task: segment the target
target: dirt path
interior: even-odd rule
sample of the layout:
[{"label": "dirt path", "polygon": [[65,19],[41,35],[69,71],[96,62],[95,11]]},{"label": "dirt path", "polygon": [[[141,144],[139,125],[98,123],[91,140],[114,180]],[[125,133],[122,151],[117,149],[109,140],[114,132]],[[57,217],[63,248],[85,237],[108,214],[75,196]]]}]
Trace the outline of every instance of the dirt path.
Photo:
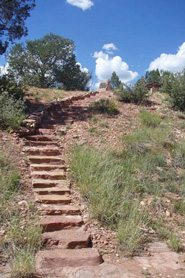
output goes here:
[{"label": "dirt path", "polygon": [[[92,234],[88,232],[85,224],[83,212],[83,205],[76,205],[70,183],[66,178],[67,168],[63,159],[63,153],[60,135],[64,135],[67,132],[67,126],[75,122],[87,119],[91,116],[88,109],[89,104],[105,96],[105,92],[83,99],[75,101],[65,107],[56,106],[55,110],[50,112],[49,116],[45,119],[35,135],[25,137],[25,150],[29,158],[33,191],[41,213],[40,224],[43,228],[42,240],[44,248],[36,255],[36,268],[38,273],[43,275],[43,277],[80,278],[111,277],[109,278],[144,277],[177,277],[181,278],[185,277],[185,272],[184,257],[170,251],[165,243],[156,243],[149,246],[147,256],[130,259],[121,258],[113,259],[112,255],[101,256],[98,249],[93,248]],[[106,97],[112,97],[114,93],[108,92]]]}]

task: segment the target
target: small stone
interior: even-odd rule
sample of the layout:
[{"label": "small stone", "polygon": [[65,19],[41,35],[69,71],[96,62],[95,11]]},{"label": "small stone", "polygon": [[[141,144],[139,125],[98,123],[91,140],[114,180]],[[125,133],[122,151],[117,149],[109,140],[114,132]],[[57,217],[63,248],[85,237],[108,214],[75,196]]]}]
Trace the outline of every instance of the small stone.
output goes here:
[{"label": "small stone", "polygon": [[169,217],[171,216],[169,215],[171,215],[169,211],[166,211],[166,216]]}]

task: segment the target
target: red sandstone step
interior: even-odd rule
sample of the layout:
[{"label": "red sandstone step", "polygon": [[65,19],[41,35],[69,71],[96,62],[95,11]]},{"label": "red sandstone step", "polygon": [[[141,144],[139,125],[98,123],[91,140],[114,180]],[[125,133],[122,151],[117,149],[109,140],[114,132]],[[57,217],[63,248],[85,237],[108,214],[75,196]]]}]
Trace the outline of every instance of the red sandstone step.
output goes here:
[{"label": "red sandstone step", "polygon": [[69,196],[63,195],[51,194],[47,194],[49,195],[37,195],[37,201],[42,203],[49,204],[69,204],[71,202],[71,198]]},{"label": "red sandstone step", "polygon": [[96,266],[102,263],[103,262],[101,257],[97,250],[93,248],[84,248],[82,249],[59,249],[49,250],[39,251],[36,256],[36,269],[37,273],[42,274],[46,274],[53,273],[56,268],[70,267],[91,266]]},{"label": "red sandstone step", "polygon": [[55,133],[56,132],[52,129],[43,128],[39,128],[37,129],[36,130],[36,134],[41,135],[54,135]]},{"label": "red sandstone step", "polygon": [[90,234],[83,231],[69,230],[64,230],[60,231],[43,233],[42,236],[42,240],[43,244],[49,246],[53,246],[57,245],[58,248],[67,249],[73,249],[86,248],[89,246],[90,240]]},{"label": "red sandstone step", "polygon": [[65,186],[61,187],[56,186],[58,187],[42,188],[36,188],[35,187],[34,192],[41,195],[53,194],[62,195],[70,194],[70,190],[68,186],[64,187]]},{"label": "red sandstone step", "polygon": [[44,188],[60,186],[61,187],[65,187],[63,188],[68,187],[69,189],[70,185],[70,181],[64,180],[51,180],[37,179],[33,179],[32,182],[32,186],[35,188]]},{"label": "red sandstone step", "polygon": [[32,135],[24,137],[28,140],[37,141],[48,141],[52,142],[53,141],[57,141],[56,136],[52,135]]},{"label": "red sandstone step", "polygon": [[72,206],[68,205],[50,205],[42,204],[40,208],[41,211],[43,215],[64,215],[62,216],[67,215],[80,215],[81,213],[81,211],[79,207]]},{"label": "red sandstone step", "polygon": [[51,147],[53,146],[45,147],[36,147],[28,146],[30,147],[25,147],[24,149],[28,154],[33,156],[34,155],[49,156],[53,156],[61,154],[60,153],[59,148],[57,147]]},{"label": "red sandstone step", "polygon": [[60,170],[56,171],[48,171],[50,172],[44,171],[35,171],[31,172],[31,175],[33,179],[42,179],[57,180],[66,179],[66,176],[64,171],[63,170]]},{"label": "red sandstone step", "polygon": [[65,163],[61,156],[28,156],[29,161],[34,164],[44,164],[48,163],[56,165],[56,164],[60,164],[60,165]]},{"label": "red sandstone step", "polygon": [[59,165],[55,164],[57,165],[52,164],[54,165],[46,164],[32,164],[30,165],[31,171],[45,171],[60,170],[66,170],[67,167],[64,165]]},{"label": "red sandstone step", "polygon": [[45,146],[43,147],[50,146],[48,147],[53,146],[57,146],[55,147],[59,146],[58,143],[59,142],[45,141],[31,141],[27,140],[24,142],[25,146],[31,146],[36,147]]},{"label": "red sandstone step", "polygon": [[77,215],[73,216],[69,215],[65,216],[54,216],[48,215],[50,216],[42,216],[39,223],[40,226],[43,227],[44,232],[50,232],[57,231],[65,229],[76,229],[82,226],[83,222],[82,217]]}]

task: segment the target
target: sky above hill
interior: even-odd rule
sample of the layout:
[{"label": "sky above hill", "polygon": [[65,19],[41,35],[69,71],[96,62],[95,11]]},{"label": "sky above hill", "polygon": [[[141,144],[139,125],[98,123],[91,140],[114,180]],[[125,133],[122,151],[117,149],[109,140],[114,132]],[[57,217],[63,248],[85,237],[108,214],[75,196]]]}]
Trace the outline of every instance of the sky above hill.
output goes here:
[{"label": "sky above hill", "polygon": [[[154,69],[158,68],[173,71],[181,71],[185,65],[185,0],[90,0],[36,0],[36,6],[31,15],[26,21],[29,32],[28,37],[20,39],[21,41],[38,39],[50,32],[74,40],[76,46],[75,50],[78,62],[91,73],[93,74],[93,83],[95,84],[102,80],[110,78],[113,71],[115,71],[123,82],[133,82],[143,75],[144,75],[147,69]],[[5,62],[2,56],[0,59],[1,66]]]}]

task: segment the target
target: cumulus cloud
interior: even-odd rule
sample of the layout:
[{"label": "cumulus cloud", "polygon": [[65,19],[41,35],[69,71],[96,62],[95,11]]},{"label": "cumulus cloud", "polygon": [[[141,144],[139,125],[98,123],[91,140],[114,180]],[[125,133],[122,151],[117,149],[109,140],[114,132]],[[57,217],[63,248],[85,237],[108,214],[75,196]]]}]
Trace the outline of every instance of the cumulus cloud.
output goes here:
[{"label": "cumulus cloud", "polygon": [[91,8],[94,4],[93,1],[89,0],[67,0],[67,3],[71,5],[75,6],[82,9],[84,11],[87,9]]},{"label": "cumulus cloud", "polygon": [[75,64],[79,65],[81,71],[87,73],[89,73],[89,70],[85,67],[83,68],[81,64],[81,63],[78,62]]},{"label": "cumulus cloud", "polygon": [[[95,73],[97,77],[98,81],[107,80],[105,79],[110,79],[113,72],[115,71],[116,73],[119,77],[122,82],[126,83],[135,79],[138,75],[138,73],[133,71],[129,70],[129,67],[127,63],[123,61],[121,57],[119,56],[110,57],[109,54],[105,53],[102,51],[98,52],[95,52],[93,57],[96,59],[96,64]],[[105,49],[105,45],[104,44],[103,49]],[[109,46],[108,49],[110,49]]]},{"label": "cumulus cloud", "polygon": [[155,60],[151,62],[149,66],[149,70],[153,70],[159,68],[157,69],[163,70],[167,70],[173,72],[177,72],[182,70],[185,66],[185,41],[178,49],[176,54],[166,54],[164,53],[160,55],[161,56],[155,59]]},{"label": "cumulus cloud", "polygon": [[110,44],[104,44],[103,48],[101,49],[105,49],[107,51],[117,50],[117,47],[112,43],[108,43]]}]

